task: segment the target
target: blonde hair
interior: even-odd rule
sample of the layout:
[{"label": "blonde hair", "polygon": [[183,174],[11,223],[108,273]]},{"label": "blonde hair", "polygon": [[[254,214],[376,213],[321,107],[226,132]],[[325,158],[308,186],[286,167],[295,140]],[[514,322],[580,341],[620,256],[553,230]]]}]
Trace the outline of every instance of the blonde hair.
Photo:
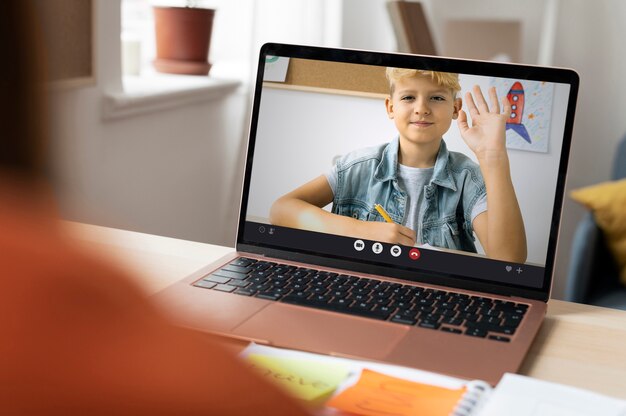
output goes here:
[{"label": "blonde hair", "polygon": [[385,73],[386,77],[389,82],[390,91],[390,95],[393,95],[395,82],[402,79],[418,77],[429,77],[433,82],[442,87],[450,89],[454,98],[461,89],[459,81],[459,77],[457,73],[441,72],[426,70],[387,67]]}]

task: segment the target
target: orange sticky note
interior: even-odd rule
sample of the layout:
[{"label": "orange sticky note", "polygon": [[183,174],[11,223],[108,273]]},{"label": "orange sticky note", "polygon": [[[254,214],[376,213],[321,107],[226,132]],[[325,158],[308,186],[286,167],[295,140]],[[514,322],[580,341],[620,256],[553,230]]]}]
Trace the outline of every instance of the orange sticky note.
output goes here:
[{"label": "orange sticky note", "polygon": [[360,415],[377,416],[407,416],[412,415],[429,416],[450,415],[465,392],[465,388],[457,389],[449,389],[400,379],[364,369],[358,382],[329,401],[326,405],[345,411]]}]

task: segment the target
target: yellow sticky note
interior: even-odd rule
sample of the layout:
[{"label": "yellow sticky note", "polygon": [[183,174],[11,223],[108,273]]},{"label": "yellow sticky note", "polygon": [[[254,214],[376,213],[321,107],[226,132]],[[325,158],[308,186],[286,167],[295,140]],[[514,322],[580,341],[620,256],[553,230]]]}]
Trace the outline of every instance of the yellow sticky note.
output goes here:
[{"label": "yellow sticky note", "polygon": [[310,360],[250,354],[246,358],[265,378],[285,389],[288,393],[297,398],[313,404],[319,404],[327,398],[349,374],[349,370],[347,366]]},{"label": "yellow sticky note", "polygon": [[348,412],[360,415],[375,416],[407,416],[411,415],[430,416],[449,415],[454,409],[464,393],[466,389],[449,389],[396,378],[365,369],[357,383],[331,399],[326,405]]}]

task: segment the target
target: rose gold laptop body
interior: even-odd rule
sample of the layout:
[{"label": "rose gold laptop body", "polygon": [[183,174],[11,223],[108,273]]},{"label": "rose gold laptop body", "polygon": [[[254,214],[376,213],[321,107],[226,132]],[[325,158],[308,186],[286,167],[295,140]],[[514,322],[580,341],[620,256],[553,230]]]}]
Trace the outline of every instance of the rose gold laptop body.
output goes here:
[{"label": "rose gold laptop body", "polygon": [[[550,246],[543,285],[528,297],[515,294],[530,292],[504,286],[503,290],[484,291],[465,288],[461,285],[442,285],[430,280],[396,278],[386,275],[368,273],[368,264],[363,264],[357,269],[333,266],[333,259],[322,255],[319,262],[310,253],[300,256],[296,250],[281,250],[274,247],[266,248],[261,244],[249,244],[242,230],[245,225],[245,204],[248,198],[252,154],[250,148],[238,236],[238,251],[224,257],[169,287],[156,296],[178,324],[199,330],[269,345],[345,357],[371,360],[411,367],[469,379],[480,379],[496,384],[504,372],[517,372],[546,314],[563,191],[563,186],[577,87],[577,78],[568,73],[572,90],[565,124],[559,180],[556,193]],[[529,305],[523,321],[507,343],[492,340],[328,311],[201,288],[192,285],[239,256],[249,258],[398,283],[480,296]],[[331,55],[335,58],[344,56],[341,50],[270,44],[262,48],[260,66],[264,63],[263,57],[275,55],[301,57],[304,49],[304,55],[321,59]],[[251,138],[254,134],[258,106],[253,113]],[[256,108],[260,91],[257,85]],[[488,286],[497,288],[498,284],[491,282]],[[357,54],[357,61],[362,57],[359,52],[350,52]],[[380,58],[379,54],[373,54],[373,60]],[[425,57],[427,64],[432,59],[442,59]],[[519,73],[519,69],[512,70],[512,75]],[[306,262],[298,261],[299,257],[306,258]]]},{"label": "rose gold laptop body", "polygon": [[[221,259],[168,288],[156,298],[165,304],[178,324],[195,329],[269,345],[338,356],[378,361],[421,369],[469,379],[480,379],[495,385],[505,372],[514,372],[518,370],[544,318],[547,306],[545,302],[511,297],[504,297],[459,290],[454,292],[486,296],[493,298],[526,303],[530,305],[527,315],[510,343],[506,343],[376,320],[256,298],[198,288],[191,285],[238,256],[259,258],[251,253],[234,253]],[[394,282],[407,283],[393,279],[359,273],[351,274]],[[310,264],[276,260],[281,263],[311,268]],[[315,267],[321,270],[345,273],[345,270]],[[438,289],[451,290],[447,287],[426,286]]]}]

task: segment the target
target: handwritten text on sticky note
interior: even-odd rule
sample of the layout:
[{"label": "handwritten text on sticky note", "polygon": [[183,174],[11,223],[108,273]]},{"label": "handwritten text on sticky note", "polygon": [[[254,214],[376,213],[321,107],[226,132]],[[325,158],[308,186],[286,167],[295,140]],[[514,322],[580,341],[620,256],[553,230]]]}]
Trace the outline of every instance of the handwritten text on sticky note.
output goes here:
[{"label": "handwritten text on sticky note", "polygon": [[347,378],[349,372],[348,367],[334,363],[325,363],[302,359],[289,358],[251,354],[246,357],[253,367],[260,371],[264,377],[284,388],[295,397],[307,401],[312,402],[325,399],[329,395]]},{"label": "handwritten text on sticky note", "polygon": [[449,415],[461,398],[465,390],[461,389],[455,390],[396,378],[365,369],[357,383],[330,400],[326,405],[360,415],[376,416],[380,415],[391,416],[407,416],[411,415],[430,416]]}]

